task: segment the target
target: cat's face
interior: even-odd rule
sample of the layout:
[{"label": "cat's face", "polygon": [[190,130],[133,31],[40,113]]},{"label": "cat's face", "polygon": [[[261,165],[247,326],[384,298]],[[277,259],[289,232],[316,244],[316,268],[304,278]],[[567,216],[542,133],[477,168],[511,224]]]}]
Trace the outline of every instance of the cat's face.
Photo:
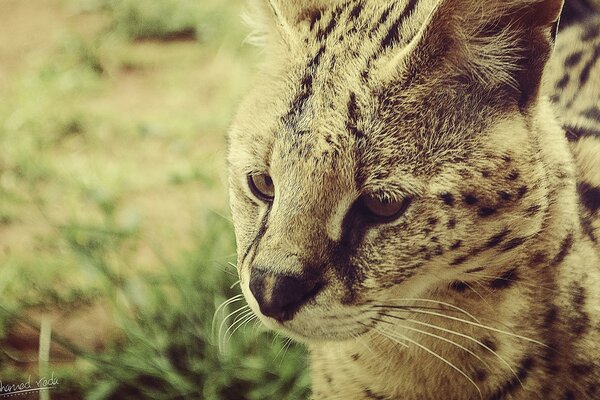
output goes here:
[{"label": "cat's face", "polygon": [[[230,194],[238,248],[238,266],[243,292],[250,306],[268,326],[280,329],[299,340],[345,340],[367,332],[377,317],[378,307],[468,282],[472,274],[494,274],[495,266],[504,265],[540,230],[545,209],[546,189],[539,179],[545,169],[535,155],[537,149],[529,112],[537,106],[537,85],[524,86],[520,67],[541,68],[543,61],[515,59],[503,39],[521,34],[496,28],[505,63],[489,54],[486,65],[461,61],[465,52],[478,50],[454,43],[460,36],[448,15],[460,8],[451,1],[434,11],[434,2],[355,2],[322,6],[309,1],[297,10],[279,9],[291,23],[282,28],[286,33],[269,56],[273,64],[264,73],[258,86],[245,101],[231,130],[229,160]],[[545,30],[527,32],[539,35],[539,51],[549,47]],[[472,46],[492,46],[481,41]],[[294,38],[286,37],[292,29]]]}]

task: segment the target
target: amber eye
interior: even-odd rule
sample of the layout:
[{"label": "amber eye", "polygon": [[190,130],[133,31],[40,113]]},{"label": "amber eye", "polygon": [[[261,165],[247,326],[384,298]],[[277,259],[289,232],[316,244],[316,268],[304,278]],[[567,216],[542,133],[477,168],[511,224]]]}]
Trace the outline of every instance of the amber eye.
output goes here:
[{"label": "amber eye", "polygon": [[397,201],[389,200],[383,200],[372,195],[364,195],[361,199],[362,205],[364,210],[376,218],[386,221],[391,221],[401,216],[408,208],[412,200],[410,197]]},{"label": "amber eye", "polygon": [[248,175],[248,183],[251,190],[254,195],[258,198],[264,201],[269,202],[273,201],[275,193],[275,189],[274,184],[272,179],[269,175],[265,174],[257,174],[253,175]]}]

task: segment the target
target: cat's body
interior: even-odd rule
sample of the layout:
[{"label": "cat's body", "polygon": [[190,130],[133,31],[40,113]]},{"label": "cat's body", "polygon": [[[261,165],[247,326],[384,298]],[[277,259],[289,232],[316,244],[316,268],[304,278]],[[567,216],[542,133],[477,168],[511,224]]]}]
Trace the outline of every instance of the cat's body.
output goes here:
[{"label": "cat's body", "polygon": [[232,206],[238,243],[241,284],[249,304],[265,323],[309,344],[314,399],[565,399],[600,399],[600,120],[600,18],[573,25],[561,32],[555,56],[541,78],[552,44],[552,31],[562,2],[554,0],[464,0],[332,1],[305,0],[297,3],[278,1],[255,3],[267,41],[267,64],[263,70],[263,84],[248,97],[232,129],[229,161]]}]

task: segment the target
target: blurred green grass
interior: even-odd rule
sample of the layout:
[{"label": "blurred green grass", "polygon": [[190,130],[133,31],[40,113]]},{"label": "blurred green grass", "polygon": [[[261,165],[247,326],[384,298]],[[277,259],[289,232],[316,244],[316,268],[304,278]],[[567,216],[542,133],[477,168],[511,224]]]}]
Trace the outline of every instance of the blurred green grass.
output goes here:
[{"label": "blurred green grass", "polygon": [[[5,336],[0,354],[0,377],[4,383],[31,373],[32,365],[16,362],[9,338],[14,324],[34,311],[44,313],[81,308],[89,304],[100,304],[109,309],[116,335],[103,339],[101,352],[71,348],[78,356],[69,362],[51,364],[62,382],[52,395],[61,399],[305,399],[309,395],[305,350],[247,326],[237,331],[220,354],[211,325],[216,306],[237,293],[235,270],[227,263],[235,263],[234,241],[226,201],[224,154],[225,134],[236,105],[251,81],[257,51],[241,45],[248,32],[241,22],[242,1],[108,0],[45,0],[35,8],[11,1],[0,7],[0,18],[22,15],[19,27],[42,29],[53,18],[46,43],[29,50],[26,58],[0,65],[10,77],[0,88],[0,169],[0,336]],[[20,54],[19,41],[27,42],[26,32],[6,40],[0,54]],[[56,326],[54,347],[60,347],[60,326]]]}]

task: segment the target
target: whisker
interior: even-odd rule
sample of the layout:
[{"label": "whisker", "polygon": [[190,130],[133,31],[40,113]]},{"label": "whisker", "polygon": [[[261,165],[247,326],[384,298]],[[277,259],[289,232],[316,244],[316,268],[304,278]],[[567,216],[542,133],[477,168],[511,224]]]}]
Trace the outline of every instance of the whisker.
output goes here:
[{"label": "whisker", "polygon": [[211,328],[211,334],[214,338],[216,322],[220,311],[230,304],[234,303],[238,301],[241,301],[243,296],[242,294],[238,294],[226,300],[217,307],[213,315],[212,323]]},{"label": "whisker", "polygon": [[473,273],[473,275],[484,278],[496,280],[500,280],[508,282],[514,282],[526,286],[533,288],[538,288],[543,289],[552,293],[559,293],[558,290],[537,284],[524,282],[524,281],[535,282],[534,280],[522,278],[518,280],[503,277],[499,276],[489,275],[478,273]]},{"label": "whisker", "polygon": [[449,361],[437,353],[416,341],[411,339],[404,335],[398,334],[393,332],[389,332],[377,328],[373,328],[378,332],[388,338],[395,341],[398,340],[403,340],[413,344],[418,347],[432,355],[452,368],[459,373],[464,377],[475,387],[478,392],[481,399],[483,399],[483,395],[479,387],[466,373]]},{"label": "whisker", "polygon": [[240,285],[240,282],[242,281],[238,280],[232,284],[229,288],[229,289],[233,289],[235,286]]},{"label": "whisker", "polygon": [[[229,336],[229,338],[226,337],[225,340],[227,341],[231,340],[231,339],[237,330],[251,322],[253,319],[257,318],[255,314],[251,311],[250,310],[251,314],[246,316],[243,321],[244,322],[239,323],[237,327],[233,330]],[[227,332],[224,334],[227,335]],[[232,324],[232,326],[230,328],[234,326]]]},{"label": "whisker", "polygon": [[429,311],[423,311],[418,309],[406,308],[402,308],[402,309],[422,314],[431,315],[464,323],[469,325],[474,326],[487,330],[506,335],[521,339],[529,342],[537,344],[544,347],[549,348],[547,345],[534,339],[533,339],[520,335],[505,331],[485,325],[478,323],[451,316]]},{"label": "whisker", "polygon": [[[438,339],[451,344],[461,349],[474,357],[478,360],[484,365],[485,365],[487,369],[491,371],[490,365],[474,352],[462,345],[444,337],[426,331],[400,324],[396,324],[401,328],[417,332],[422,334],[428,336]],[[400,317],[384,314],[385,317],[397,319],[405,321],[406,319]],[[406,322],[412,322],[411,320]]]},{"label": "whisker", "polygon": [[448,303],[436,300],[429,299],[411,298],[402,298],[398,299],[394,299],[390,301],[411,301],[415,302],[416,301],[432,303],[440,304],[460,312],[460,313],[464,314],[478,323],[481,323],[478,319],[471,314],[465,310],[455,305]]},{"label": "whisker", "polygon": [[[467,282],[462,282],[471,290],[491,309],[493,309],[493,307],[478,291],[474,289],[472,285],[471,285]],[[478,283],[479,285],[479,282],[475,282]]]},{"label": "whisker", "polygon": [[222,349],[222,343],[221,341],[222,337],[221,333],[223,330],[224,326],[227,322],[228,319],[235,315],[239,313],[244,312],[244,310],[248,310],[251,308],[247,305],[246,305],[237,309],[226,316],[221,323],[219,327],[218,333],[219,341],[219,348]]},{"label": "whisker", "polygon": [[[247,322],[251,320],[254,316],[252,310],[247,310],[247,311],[237,316],[235,321],[227,328],[223,337],[223,343],[226,344],[231,338],[236,331]],[[228,337],[228,334],[231,330],[231,333]]]}]

